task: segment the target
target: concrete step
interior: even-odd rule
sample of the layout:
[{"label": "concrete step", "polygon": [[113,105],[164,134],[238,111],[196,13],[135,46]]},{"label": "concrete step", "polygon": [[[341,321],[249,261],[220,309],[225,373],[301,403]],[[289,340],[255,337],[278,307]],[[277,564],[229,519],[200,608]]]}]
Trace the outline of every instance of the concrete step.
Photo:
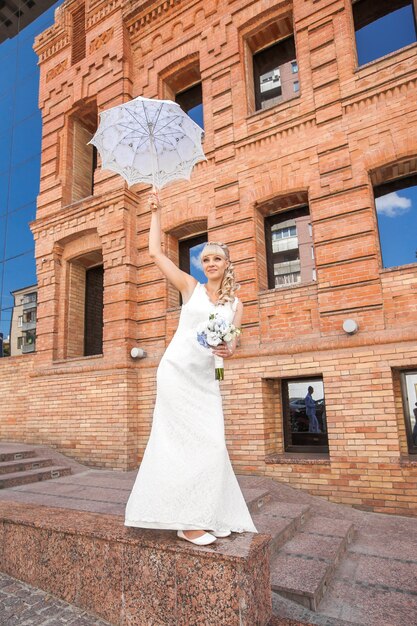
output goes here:
[{"label": "concrete step", "polygon": [[0,489],[14,487],[22,485],[64,476],[71,474],[71,468],[57,465],[49,467],[3,474],[0,478]]},{"label": "concrete step", "polygon": [[35,450],[29,448],[25,449],[24,448],[20,448],[16,450],[11,450],[5,451],[4,448],[0,444],[0,462],[4,462],[24,459],[33,457],[37,456]]},{"label": "concrete step", "polygon": [[44,457],[30,457],[19,460],[11,460],[3,462],[0,462],[0,475],[11,473],[24,471],[46,467],[53,465],[54,463],[52,459]]},{"label": "concrete step", "polygon": [[308,519],[311,510],[309,506],[273,501],[271,501],[263,506],[260,511],[253,515],[253,519],[258,532],[263,533],[271,534],[270,551],[271,559],[277,552],[302,526]]},{"label": "concrete step", "polygon": [[271,584],[272,590],[314,611],[317,610],[338,564],[345,552],[347,547],[354,537],[354,528],[351,522],[339,519],[327,518],[315,515],[310,517],[295,535],[285,543],[271,562]]},{"label": "concrete step", "polygon": [[253,487],[242,487],[242,492],[249,510],[252,515],[256,513],[271,501],[271,494],[268,489]]}]

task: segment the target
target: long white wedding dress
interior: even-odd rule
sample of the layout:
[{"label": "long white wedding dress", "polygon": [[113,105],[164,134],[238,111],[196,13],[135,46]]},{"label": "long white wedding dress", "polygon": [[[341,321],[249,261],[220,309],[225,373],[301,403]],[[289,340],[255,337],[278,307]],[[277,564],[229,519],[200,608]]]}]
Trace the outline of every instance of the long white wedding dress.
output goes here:
[{"label": "long white wedding dress", "polygon": [[185,530],[200,529],[216,531],[257,532],[231,465],[225,442],[223,413],[219,384],[214,375],[214,357],[210,349],[205,348],[198,343],[196,336],[196,326],[208,320],[210,313],[216,310],[225,318],[232,321],[237,302],[216,306],[211,301],[204,285],[198,282],[188,302],[182,306],[178,328],[160,362],[157,373],[157,394],[150,436],[136,480],[126,506],[125,525],[144,528]]}]

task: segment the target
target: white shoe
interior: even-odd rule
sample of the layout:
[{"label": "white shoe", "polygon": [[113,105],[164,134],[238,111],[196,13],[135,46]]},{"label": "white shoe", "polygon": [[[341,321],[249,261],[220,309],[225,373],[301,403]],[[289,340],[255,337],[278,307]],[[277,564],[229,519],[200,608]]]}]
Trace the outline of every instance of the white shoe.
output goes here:
[{"label": "white shoe", "polygon": [[212,535],[218,538],[222,538],[227,537],[231,535],[231,531],[226,531],[220,532],[210,531]]},{"label": "white shoe", "polygon": [[182,530],[178,530],[176,535],[180,538],[200,546],[208,545],[216,541],[216,537],[211,534],[205,532],[202,536],[194,538],[189,538],[185,536]]}]

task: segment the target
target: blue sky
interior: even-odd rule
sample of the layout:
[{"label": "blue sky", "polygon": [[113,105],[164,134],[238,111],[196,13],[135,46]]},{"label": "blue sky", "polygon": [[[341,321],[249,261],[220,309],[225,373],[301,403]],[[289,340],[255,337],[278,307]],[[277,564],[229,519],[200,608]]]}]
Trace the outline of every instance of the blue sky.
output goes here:
[{"label": "blue sky", "polygon": [[387,268],[417,262],[417,186],[414,186],[379,197],[375,202],[377,210],[378,224],[383,264]]},{"label": "blue sky", "polygon": [[[403,7],[384,16],[364,27],[356,32],[356,41],[358,60],[358,65],[363,65],[412,43],[416,41],[416,32],[413,11],[410,1],[410,5]],[[378,0],[373,0],[376,4]]]},{"label": "blue sky", "polygon": [[202,243],[197,245],[190,249],[190,272],[193,277],[201,283],[207,283],[207,278],[203,272],[200,260],[200,255],[205,245],[206,244]]}]

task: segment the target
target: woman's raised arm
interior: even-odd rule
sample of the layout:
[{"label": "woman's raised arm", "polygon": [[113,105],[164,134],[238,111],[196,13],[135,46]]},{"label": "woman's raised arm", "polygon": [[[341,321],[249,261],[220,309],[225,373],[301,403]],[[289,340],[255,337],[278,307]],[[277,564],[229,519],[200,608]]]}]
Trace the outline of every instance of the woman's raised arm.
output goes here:
[{"label": "woman's raised arm", "polygon": [[155,194],[150,194],[149,199],[149,204],[151,211],[151,220],[149,236],[149,254],[152,259],[169,281],[179,290],[182,295],[183,301],[187,302],[193,291],[197,282],[194,278],[187,273],[181,270],[163,253],[161,243],[161,225],[160,214],[161,210],[159,200]]}]

